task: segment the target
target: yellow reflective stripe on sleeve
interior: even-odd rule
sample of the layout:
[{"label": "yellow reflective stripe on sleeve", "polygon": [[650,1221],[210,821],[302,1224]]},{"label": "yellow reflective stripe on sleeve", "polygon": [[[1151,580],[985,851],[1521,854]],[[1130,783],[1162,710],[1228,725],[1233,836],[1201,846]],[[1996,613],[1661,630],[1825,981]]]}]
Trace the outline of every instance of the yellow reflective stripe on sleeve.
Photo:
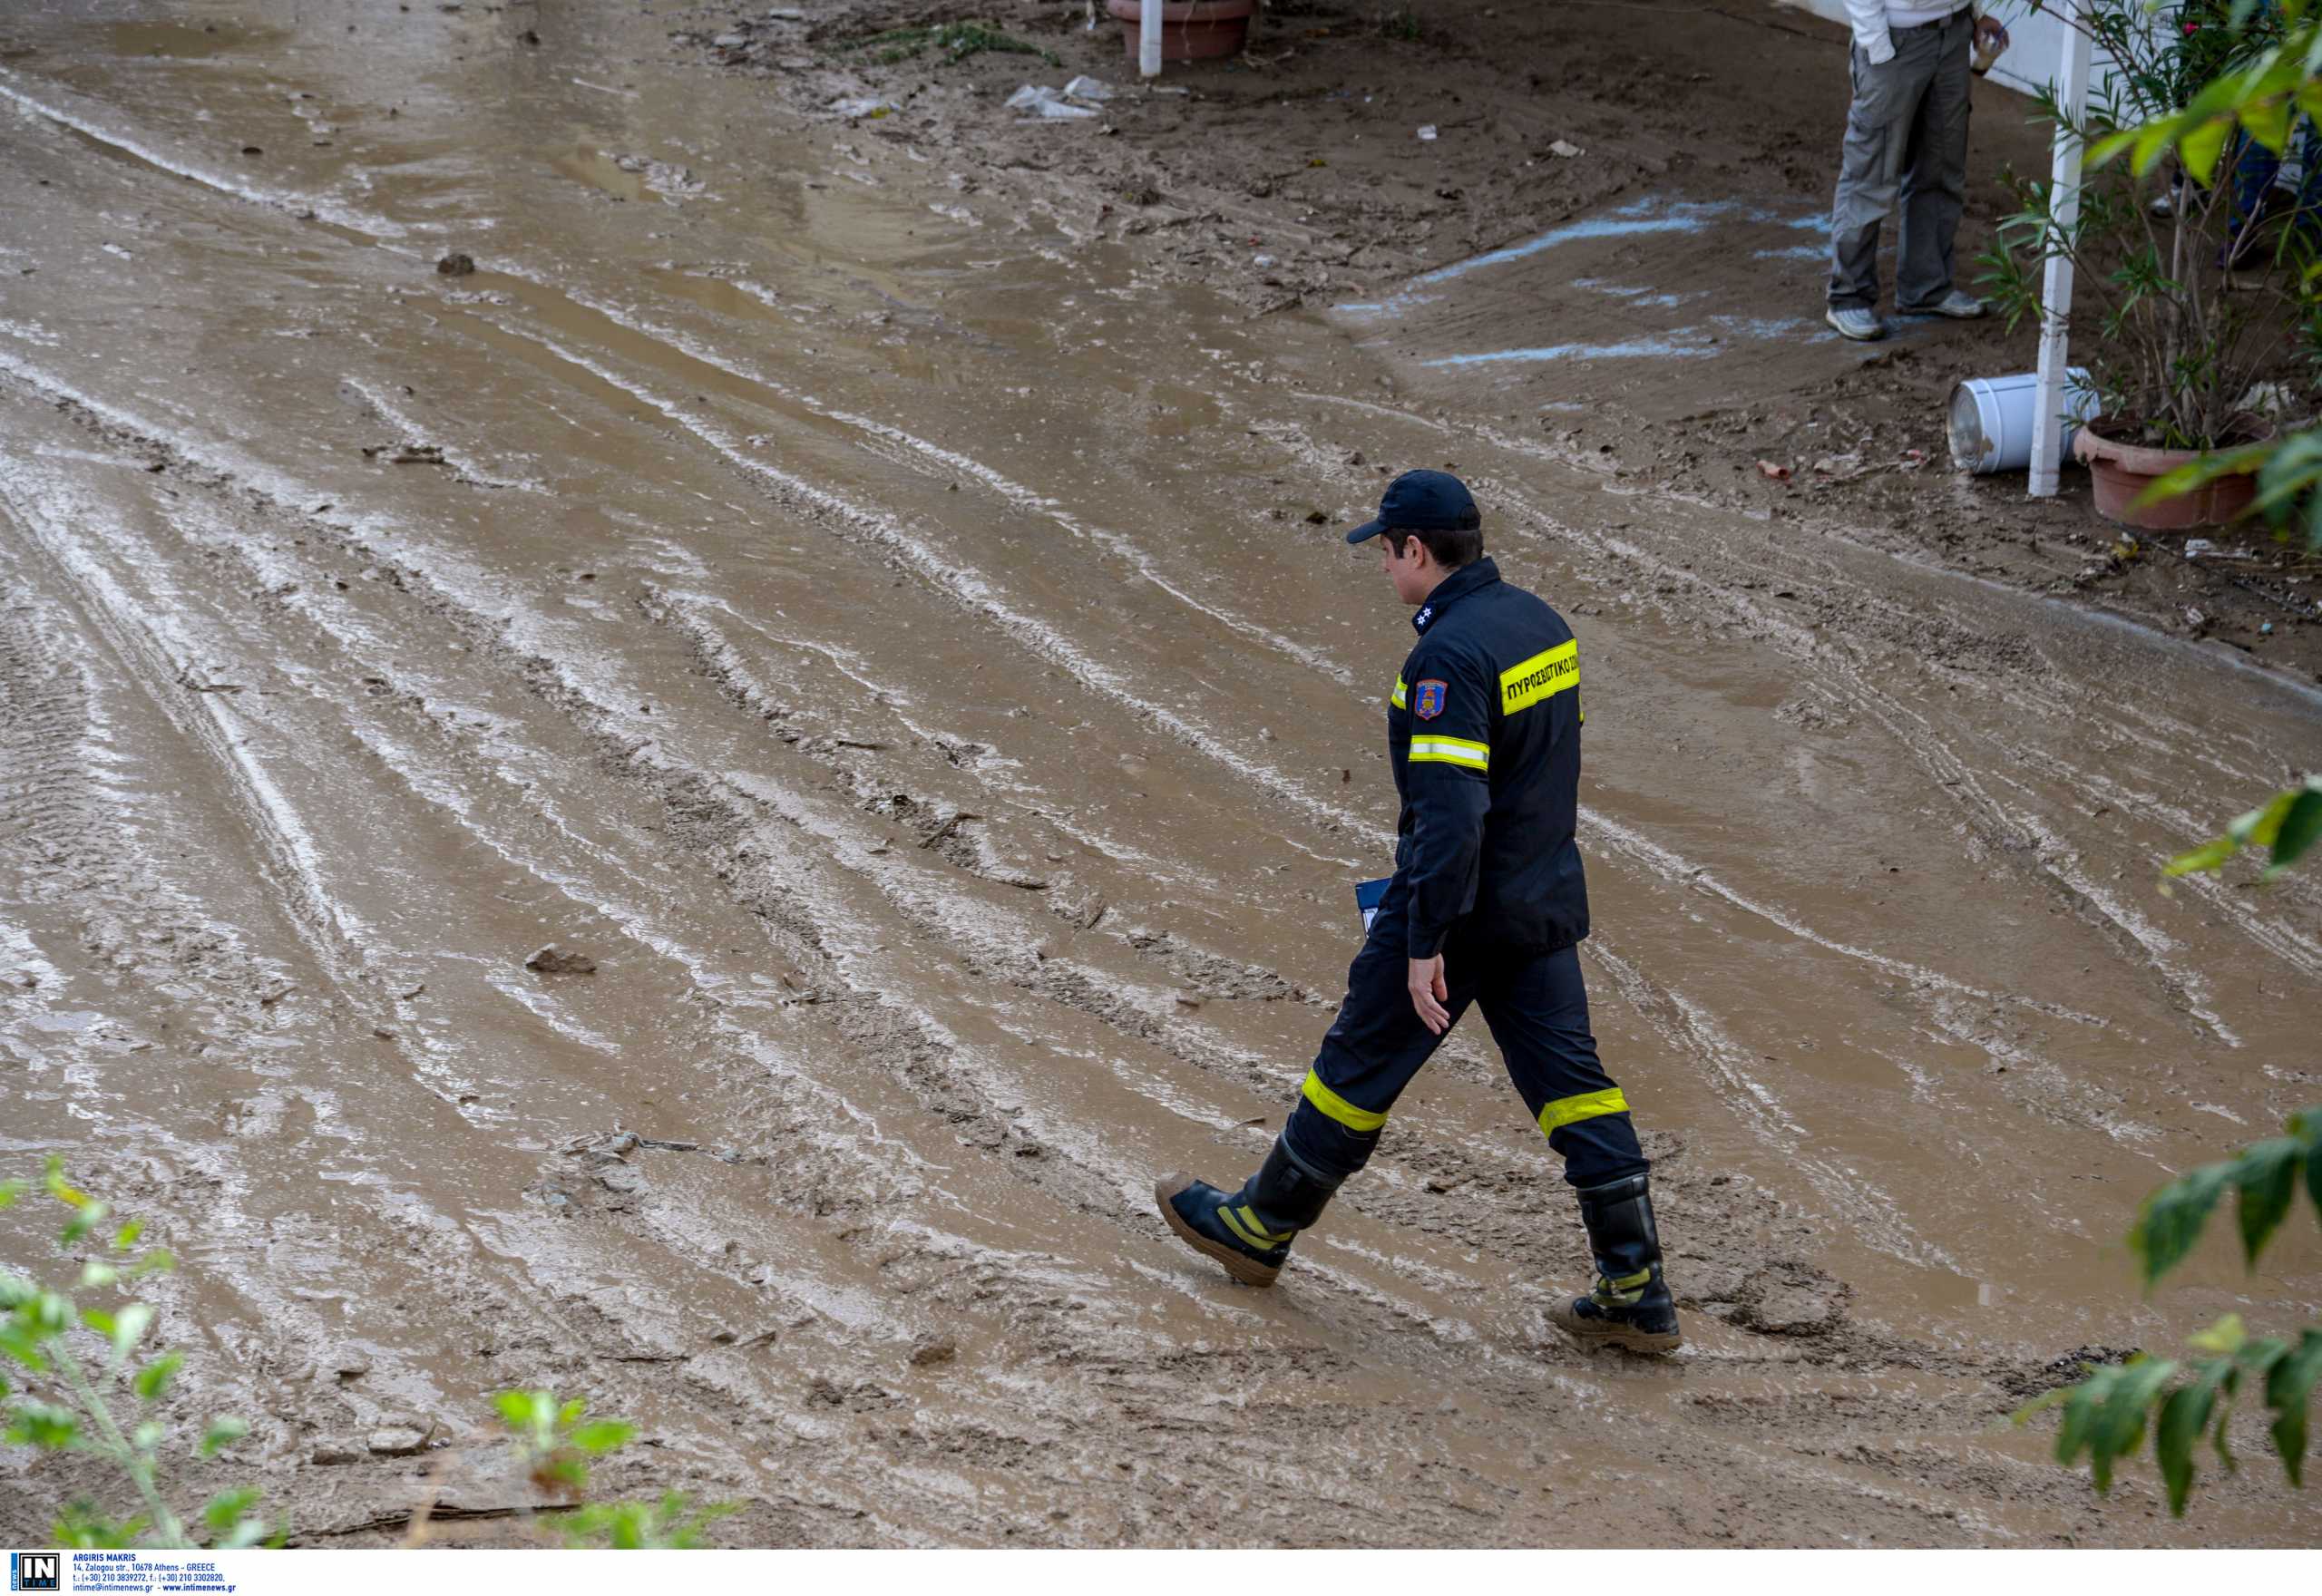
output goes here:
[{"label": "yellow reflective stripe on sleeve", "polygon": [[1576,638],[1535,656],[1501,673],[1499,679],[1503,713],[1513,714],[1579,685]]},{"label": "yellow reflective stripe on sleeve", "polygon": [[1488,770],[1489,749],[1487,744],[1442,736],[1414,736],[1409,745],[1409,763],[1446,763],[1482,771]]},{"label": "yellow reflective stripe on sleeve", "polygon": [[1537,1118],[1543,1132],[1551,1134],[1560,1128],[1581,1121],[1609,1114],[1628,1112],[1629,1106],[1621,1089],[1615,1087],[1552,1101],[1544,1106]]},{"label": "yellow reflective stripe on sleeve", "polygon": [[1408,686],[1404,679],[1398,676],[1389,701],[1392,706],[1399,708],[1407,706]]},{"label": "yellow reflective stripe on sleeve", "polygon": [[1357,1134],[1375,1133],[1384,1123],[1387,1114],[1360,1108],[1347,1102],[1321,1081],[1311,1068],[1302,1088],[1303,1097],[1322,1114]]}]

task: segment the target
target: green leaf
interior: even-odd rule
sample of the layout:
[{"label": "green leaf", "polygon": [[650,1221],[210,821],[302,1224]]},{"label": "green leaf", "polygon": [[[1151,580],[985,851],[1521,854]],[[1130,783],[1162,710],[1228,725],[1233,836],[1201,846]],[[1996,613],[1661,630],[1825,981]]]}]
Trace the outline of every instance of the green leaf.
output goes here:
[{"label": "green leaf", "polygon": [[173,1255],[164,1249],[157,1248],[150,1250],[140,1257],[131,1272],[132,1279],[138,1279],[151,1273],[171,1271],[176,1266]]},{"label": "green leaf", "polygon": [[2197,1350],[2229,1357],[2238,1352],[2248,1340],[2244,1322],[2239,1314],[2229,1314],[2188,1338],[2189,1345]]},{"label": "green leaf", "polygon": [[9,1413],[7,1428],[0,1437],[12,1445],[26,1445],[47,1450],[61,1450],[74,1446],[78,1437],[78,1416],[69,1409],[44,1403],[28,1401],[21,1403]]},{"label": "green leaf", "polygon": [[117,1523],[98,1514],[91,1503],[77,1500],[63,1510],[51,1529],[51,1543],[63,1548],[77,1549],[119,1550],[136,1546],[146,1526],[141,1517]]},{"label": "green leaf", "polygon": [[61,1230],[59,1246],[67,1250],[76,1245],[92,1231],[102,1225],[110,1213],[109,1206],[100,1202],[88,1201],[82,1204]]},{"label": "green leaf", "polygon": [[2247,1265],[2251,1269],[2289,1211],[2303,1153],[2301,1143],[2294,1138],[2274,1138],[2248,1147],[2231,1167],[2238,1192],[2237,1215]]},{"label": "green leaf", "polygon": [[[248,1548],[267,1538],[269,1533],[264,1520],[256,1516],[242,1519],[219,1545],[221,1549],[237,1550]],[[283,1537],[278,1532],[275,1544],[279,1545]]]},{"label": "green leaf", "polygon": [[154,1401],[163,1396],[184,1360],[181,1354],[172,1351],[148,1364],[136,1374],[133,1383],[135,1393],[141,1400]]},{"label": "green leaf", "polygon": [[2234,1166],[2224,1163],[2200,1166],[2148,1196],[2127,1240],[2140,1262],[2143,1280],[2149,1288],[2191,1252]]},{"label": "green leaf", "polygon": [[2218,870],[2239,851],[2239,844],[2229,836],[2222,836],[2190,852],[2175,856],[2164,868],[2164,875],[2171,877]]},{"label": "green leaf", "polygon": [[75,1290],[101,1289],[117,1283],[120,1277],[119,1270],[112,1266],[97,1260],[92,1260],[85,1263],[75,1285]]},{"label": "green leaf", "polygon": [[2310,788],[2297,793],[2284,816],[2274,839],[2270,873],[2286,868],[2307,852],[2322,835],[2322,793]]},{"label": "green leaf", "polygon": [[122,1225],[112,1239],[112,1245],[115,1251],[127,1251],[143,1233],[142,1221],[132,1221]]},{"label": "green leaf", "polygon": [[34,1373],[45,1372],[49,1367],[46,1358],[39,1351],[38,1339],[14,1320],[0,1321],[0,1354],[5,1354]]},{"label": "green leaf", "polygon": [[2056,1394],[2061,1399],[2063,1411],[2055,1444],[2055,1455],[2058,1462],[2069,1467],[2089,1445],[2094,1421],[2124,1371],[2118,1367],[2093,1367],[2083,1381]]},{"label": "green leaf", "polygon": [[80,1318],[85,1326],[109,1339],[113,1335],[117,1328],[117,1322],[113,1315],[104,1309],[91,1308],[81,1311]]},{"label": "green leaf", "polygon": [[210,1420],[200,1445],[200,1456],[205,1459],[213,1457],[218,1452],[246,1435],[249,1427],[246,1420],[235,1416],[217,1416]]},{"label": "green leaf", "polygon": [[590,1455],[600,1455],[616,1450],[634,1436],[635,1429],[632,1424],[610,1420],[593,1422],[577,1426],[570,1436],[571,1444]]},{"label": "green leaf", "polygon": [[0,1210],[12,1206],[29,1192],[30,1188],[26,1182],[19,1179],[0,1180]]},{"label": "green leaf", "polygon": [[568,1544],[619,1550],[654,1549],[696,1549],[705,1544],[703,1533],[708,1524],[738,1510],[737,1504],[717,1504],[693,1510],[681,1492],[666,1492],[657,1503],[631,1502],[590,1504],[566,1517],[561,1526]]},{"label": "green leaf", "polygon": [[535,1467],[534,1479],[547,1487],[561,1489],[567,1496],[576,1499],[585,1492],[589,1477],[589,1466],[585,1459],[567,1453],[561,1453],[549,1456]]},{"label": "green leaf", "polygon": [[2239,119],[2242,126],[2251,138],[2277,155],[2282,153],[2287,146],[2293,112],[2290,99],[2285,97],[2248,103],[2241,108]]},{"label": "green leaf", "polygon": [[2280,1358],[2268,1374],[2265,1395],[2267,1403],[2278,1416],[2269,1433],[2292,1485],[2302,1487],[2302,1469],[2308,1441],[2308,1405],[2318,1376],[2322,1376],[2322,1330],[2306,1329],[2297,1351]]},{"label": "green leaf", "polygon": [[63,1161],[60,1155],[51,1154],[46,1160],[44,1169],[44,1185],[49,1193],[58,1201],[75,1209],[84,1208],[92,1201],[87,1195],[72,1187],[64,1181]]},{"label": "green leaf", "polygon": [[124,1360],[152,1323],[155,1312],[149,1305],[140,1302],[130,1304],[119,1314],[112,1334],[112,1361],[116,1366]]},{"label": "green leaf", "polygon": [[2067,1387],[2052,1389],[2036,1398],[2019,1406],[2011,1414],[2011,1422],[2020,1426],[2027,1423],[2030,1418],[2040,1413],[2063,1405],[2067,1401],[2074,1388]]},{"label": "green leaf", "polygon": [[2172,1516],[2182,1516],[2189,1497],[2194,1472],[2193,1451],[2205,1434],[2216,1401],[2216,1384],[2203,1379],[2175,1390],[2164,1401],[2155,1430],[2155,1456],[2161,1472]]},{"label": "green leaf", "polygon": [[2092,144],[2084,155],[2084,164],[2091,169],[2108,164],[2124,150],[2133,148],[2132,170],[2142,177],[2165,149],[2169,132],[2167,123],[2156,122],[2142,128],[2113,132]]},{"label": "green leaf", "polygon": [[2109,1491],[2112,1463],[2133,1455],[2143,1437],[2148,1414],[2160,1391],[2176,1376],[2179,1367],[2173,1360],[2148,1358],[2133,1362],[2121,1371],[2121,1377],[2091,1423],[2088,1442],[2093,1477],[2101,1492]]},{"label": "green leaf", "polygon": [[[2306,1185],[2308,1196],[2316,1211],[2317,1222],[2322,1222],[2322,1149],[2310,1142],[2306,1163]],[[2317,1110],[2302,1116],[2322,1130],[2322,1110]]]},{"label": "green leaf", "polygon": [[245,1486],[221,1492],[210,1499],[201,1510],[202,1520],[214,1533],[224,1533],[240,1523],[260,1498],[261,1493],[257,1487]]},{"label": "green leaf", "polygon": [[62,1335],[71,1327],[74,1317],[73,1304],[69,1299],[52,1291],[37,1290],[30,1300],[18,1308],[15,1320],[36,1337],[44,1338]]},{"label": "green leaf", "polygon": [[511,1429],[520,1430],[531,1427],[537,1405],[533,1392],[521,1390],[508,1390],[495,1394],[493,1398],[493,1405],[504,1422]]},{"label": "green leaf", "polygon": [[2230,118],[2213,118],[2202,122],[2185,134],[2180,144],[2180,159],[2189,174],[2205,187],[2214,180],[2218,162],[2234,124]]},{"label": "green leaf", "polygon": [[2270,456],[2276,445],[2270,442],[2228,450],[2206,453],[2162,474],[2141,494],[2135,503],[2144,507],[2193,491],[2227,476],[2247,474],[2262,467]]},{"label": "green leaf", "polygon": [[[576,1397],[566,1402],[558,1408],[556,1423],[561,1427],[569,1426],[576,1423],[587,1411],[588,1404],[585,1397]],[[553,1399],[543,1392],[542,1396],[542,1406],[548,1406]]]},{"label": "green leaf", "polygon": [[157,1421],[148,1419],[137,1426],[132,1435],[132,1442],[137,1449],[150,1455],[155,1451],[165,1434],[164,1427]]}]

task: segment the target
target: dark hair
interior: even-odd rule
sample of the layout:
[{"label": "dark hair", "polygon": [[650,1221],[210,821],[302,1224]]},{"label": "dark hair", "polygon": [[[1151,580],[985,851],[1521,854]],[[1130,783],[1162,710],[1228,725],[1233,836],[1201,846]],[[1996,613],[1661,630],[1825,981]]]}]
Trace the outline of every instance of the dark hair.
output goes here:
[{"label": "dark hair", "polygon": [[1436,562],[1448,570],[1459,569],[1482,557],[1483,540],[1479,523],[1457,529],[1386,529],[1382,536],[1393,540],[1398,556],[1407,555],[1406,540],[1417,540],[1427,549]]}]

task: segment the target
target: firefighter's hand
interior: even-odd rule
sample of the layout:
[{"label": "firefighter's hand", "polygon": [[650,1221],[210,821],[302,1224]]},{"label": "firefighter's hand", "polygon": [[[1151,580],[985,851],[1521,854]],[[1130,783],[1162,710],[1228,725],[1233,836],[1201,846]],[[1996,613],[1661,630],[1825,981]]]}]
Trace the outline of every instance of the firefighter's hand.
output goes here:
[{"label": "firefighter's hand", "polygon": [[1449,995],[1444,975],[1444,959],[1439,954],[1428,959],[1409,959],[1407,986],[1416,1013],[1432,1035],[1441,1035],[1451,1021],[1444,1004]]}]

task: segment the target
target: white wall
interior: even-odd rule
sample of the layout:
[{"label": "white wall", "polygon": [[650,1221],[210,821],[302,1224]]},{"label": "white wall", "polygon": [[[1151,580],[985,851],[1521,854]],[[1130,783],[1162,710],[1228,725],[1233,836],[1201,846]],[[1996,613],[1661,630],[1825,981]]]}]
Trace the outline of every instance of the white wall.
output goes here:
[{"label": "white wall", "polygon": [[[2064,24],[2052,14],[2033,14],[2024,0],[1985,0],[1984,8],[1995,16],[2010,30],[2011,46],[1993,66],[1989,77],[2024,92],[2034,92],[2058,77],[2062,49],[2068,32]],[[1847,17],[1844,0],[1778,0],[1846,26]]]}]

